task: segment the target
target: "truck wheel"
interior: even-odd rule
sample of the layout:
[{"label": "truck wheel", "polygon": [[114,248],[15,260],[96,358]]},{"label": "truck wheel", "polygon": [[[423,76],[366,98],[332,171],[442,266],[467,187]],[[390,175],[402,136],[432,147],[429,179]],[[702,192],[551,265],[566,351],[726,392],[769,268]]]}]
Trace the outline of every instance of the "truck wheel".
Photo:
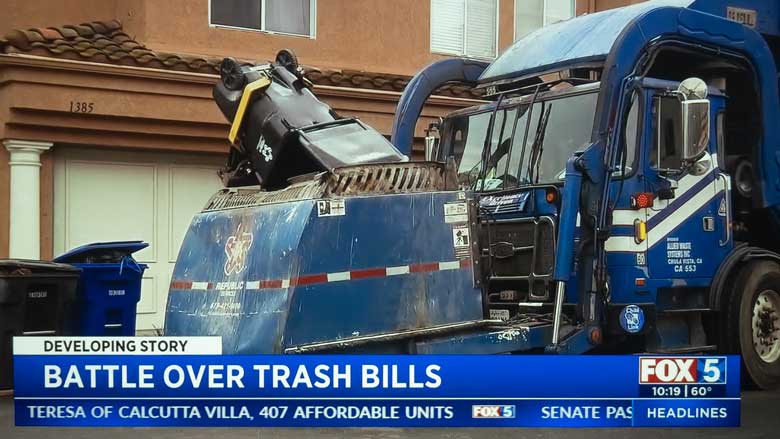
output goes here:
[{"label": "truck wheel", "polygon": [[780,386],[780,264],[768,261],[755,261],[744,266],[735,280],[728,310],[728,317],[731,351],[742,355],[743,379],[762,389],[773,389]]}]

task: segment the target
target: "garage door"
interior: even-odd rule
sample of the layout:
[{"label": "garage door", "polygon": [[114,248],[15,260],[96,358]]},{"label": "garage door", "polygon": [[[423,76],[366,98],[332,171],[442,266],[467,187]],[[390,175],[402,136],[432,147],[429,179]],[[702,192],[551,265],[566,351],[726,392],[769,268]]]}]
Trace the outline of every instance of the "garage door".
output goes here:
[{"label": "garage door", "polygon": [[149,247],[136,254],[138,260],[149,265],[143,280],[141,299],[138,306],[137,329],[143,331],[159,329],[163,327],[168,287],[181,242],[192,217],[222,185],[215,172],[224,162],[224,158],[218,155],[170,154],[143,152],[106,151],[101,149],[55,148],[54,181],[54,254],[58,255],[71,248],[88,243],[100,241],[143,240],[150,243]]}]

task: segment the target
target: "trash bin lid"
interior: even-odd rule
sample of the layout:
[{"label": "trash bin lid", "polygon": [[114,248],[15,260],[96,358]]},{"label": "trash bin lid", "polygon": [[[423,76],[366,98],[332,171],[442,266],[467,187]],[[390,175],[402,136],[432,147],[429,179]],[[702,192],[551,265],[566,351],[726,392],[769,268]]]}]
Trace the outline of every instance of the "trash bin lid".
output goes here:
[{"label": "trash bin lid", "polygon": [[130,255],[149,246],[148,242],[140,241],[125,241],[103,242],[92,243],[77,247],[61,255],[54,259],[55,262],[68,263],[73,263],[86,262],[87,259],[95,259],[107,262],[106,259],[120,259],[124,256]]},{"label": "trash bin lid", "polygon": [[67,264],[36,260],[14,259],[0,259],[0,275],[7,274],[21,275],[43,273],[61,273],[76,274],[81,272],[81,269]]}]

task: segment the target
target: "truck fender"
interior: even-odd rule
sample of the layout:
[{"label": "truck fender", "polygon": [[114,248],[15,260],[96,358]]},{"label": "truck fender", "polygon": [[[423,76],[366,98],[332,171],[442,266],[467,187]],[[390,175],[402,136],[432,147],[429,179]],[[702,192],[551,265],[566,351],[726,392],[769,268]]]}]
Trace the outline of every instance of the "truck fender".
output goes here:
[{"label": "truck fender", "polygon": [[747,243],[742,243],[735,246],[733,250],[726,257],[718,269],[710,287],[709,304],[710,309],[715,310],[720,310],[725,301],[727,292],[728,280],[744,262],[759,259],[765,259],[780,262],[780,254],[758,247],[749,246]]}]

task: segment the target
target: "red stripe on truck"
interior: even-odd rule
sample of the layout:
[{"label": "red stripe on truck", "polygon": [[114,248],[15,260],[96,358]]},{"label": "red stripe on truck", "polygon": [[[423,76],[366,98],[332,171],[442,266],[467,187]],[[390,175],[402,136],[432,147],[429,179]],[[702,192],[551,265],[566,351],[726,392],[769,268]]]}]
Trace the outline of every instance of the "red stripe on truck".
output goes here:
[{"label": "red stripe on truck", "polygon": [[[356,280],[363,279],[384,277],[414,273],[427,273],[439,271],[448,271],[458,269],[470,269],[472,265],[470,259],[463,260],[422,263],[407,265],[353,270],[341,272],[325,273],[305,275],[289,279],[279,279],[248,281],[244,282],[244,289],[251,290],[283,289],[289,287]],[[183,290],[202,291],[215,289],[216,283],[211,282],[174,281],[170,285],[170,289]]]}]

